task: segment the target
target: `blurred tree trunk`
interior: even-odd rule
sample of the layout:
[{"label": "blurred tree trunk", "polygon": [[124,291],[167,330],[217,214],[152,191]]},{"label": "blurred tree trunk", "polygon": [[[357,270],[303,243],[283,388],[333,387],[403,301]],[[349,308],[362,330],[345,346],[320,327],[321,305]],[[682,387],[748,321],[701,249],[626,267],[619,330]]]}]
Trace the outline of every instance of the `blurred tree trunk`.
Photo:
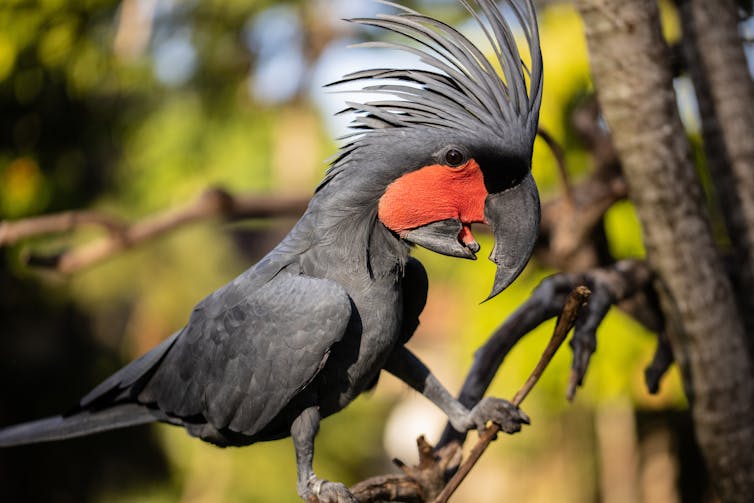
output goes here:
[{"label": "blurred tree trunk", "polygon": [[690,148],[677,111],[666,45],[662,37],[657,4],[654,0],[579,0],[577,4],[584,21],[595,87],[624,169],[631,199],[635,204],[643,227],[648,259],[658,278],[658,287],[676,358],[681,367],[695,425],[696,436],[720,496],[724,502],[751,502],[754,495],[754,383],[751,360],[746,349],[744,322],[738,311],[736,297],[714,239],[701,187],[694,169]]},{"label": "blurred tree trunk", "polygon": [[738,7],[733,0],[710,2],[706,0],[677,0],[683,31],[684,54],[695,89],[702,119],[702,133],[708,169],[730,238],[733,262],[731,279],[739,301],[740,311],[747,329],[750,355],[754,355],[754,262],[754,143],[751,138],[754,127],[754,83],[751,79],[738,30]]}]

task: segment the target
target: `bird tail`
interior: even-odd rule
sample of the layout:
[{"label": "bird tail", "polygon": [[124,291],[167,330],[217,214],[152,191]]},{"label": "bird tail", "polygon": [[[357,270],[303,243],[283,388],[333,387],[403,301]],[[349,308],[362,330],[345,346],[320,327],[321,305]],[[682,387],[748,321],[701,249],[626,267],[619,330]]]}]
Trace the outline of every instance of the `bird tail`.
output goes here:
[{"label": "bird tail", "polygon": [[68,439],[104,431],[153,422],[159,420],[155,412],[144,406],[134,403],[120,403],[95,411],[85,410],[63,416],[55,416],[19,424],[0,429],[0,447],[4,447]]}]

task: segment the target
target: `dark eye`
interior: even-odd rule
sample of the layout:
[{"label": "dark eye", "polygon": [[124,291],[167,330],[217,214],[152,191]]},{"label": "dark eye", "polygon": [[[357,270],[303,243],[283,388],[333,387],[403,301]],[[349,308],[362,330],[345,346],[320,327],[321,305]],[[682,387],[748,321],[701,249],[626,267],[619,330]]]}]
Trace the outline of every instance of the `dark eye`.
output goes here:
[{"label": "dark eye", "polygon": [[461,165],[465,161],[465,157],[463,153],[456,149],[451,149],[446,152],[445,157],[446,162],[449,166],[454,167]]}]

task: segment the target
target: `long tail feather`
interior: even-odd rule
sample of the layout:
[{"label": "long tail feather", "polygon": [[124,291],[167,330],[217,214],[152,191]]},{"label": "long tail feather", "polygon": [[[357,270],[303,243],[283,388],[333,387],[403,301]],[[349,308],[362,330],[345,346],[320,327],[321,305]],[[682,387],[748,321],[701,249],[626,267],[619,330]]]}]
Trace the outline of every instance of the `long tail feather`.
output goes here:
[{"label": "long tail feather", "polygon": [[116,405],[97,411],[83,411],[67,416],[55,416],[19,424],[0,429],[0,447],[4,447],[67,439],[104,431],[153,422],[159,419],[158,414],[144,406],[132,403],[125,403]]}]

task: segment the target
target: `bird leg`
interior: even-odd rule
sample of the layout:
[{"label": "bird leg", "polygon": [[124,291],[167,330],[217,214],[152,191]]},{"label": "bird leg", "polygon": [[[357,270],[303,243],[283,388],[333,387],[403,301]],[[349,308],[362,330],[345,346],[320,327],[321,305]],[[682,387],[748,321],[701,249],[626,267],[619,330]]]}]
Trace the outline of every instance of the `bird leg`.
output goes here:
[{"label": "bird leg", "polygon": [[304,410],[293,422],[291,428],[291,436],[293,440],[297,462],[297,488],[299,496],[309,503],[359,503],[345,485],[318,478],[313,471],[314,438],[319,429],[320,415],[318,406],[313,406]]},{"label": "bird leg", "polygon": [[489,421],[496,423],[507,433],[514,433],[521,430],[521,424],[529,424],[529,418],[517,407],[506,400],[489,397],[484,398],[470,410],[453,397],[420,360],[406,348],[402,346],[395,349],[385,365],[385,369],[420,392],[441,409],[448,417],[450,423],[458,432],[465,432],[472,429],[483,431]]}]

